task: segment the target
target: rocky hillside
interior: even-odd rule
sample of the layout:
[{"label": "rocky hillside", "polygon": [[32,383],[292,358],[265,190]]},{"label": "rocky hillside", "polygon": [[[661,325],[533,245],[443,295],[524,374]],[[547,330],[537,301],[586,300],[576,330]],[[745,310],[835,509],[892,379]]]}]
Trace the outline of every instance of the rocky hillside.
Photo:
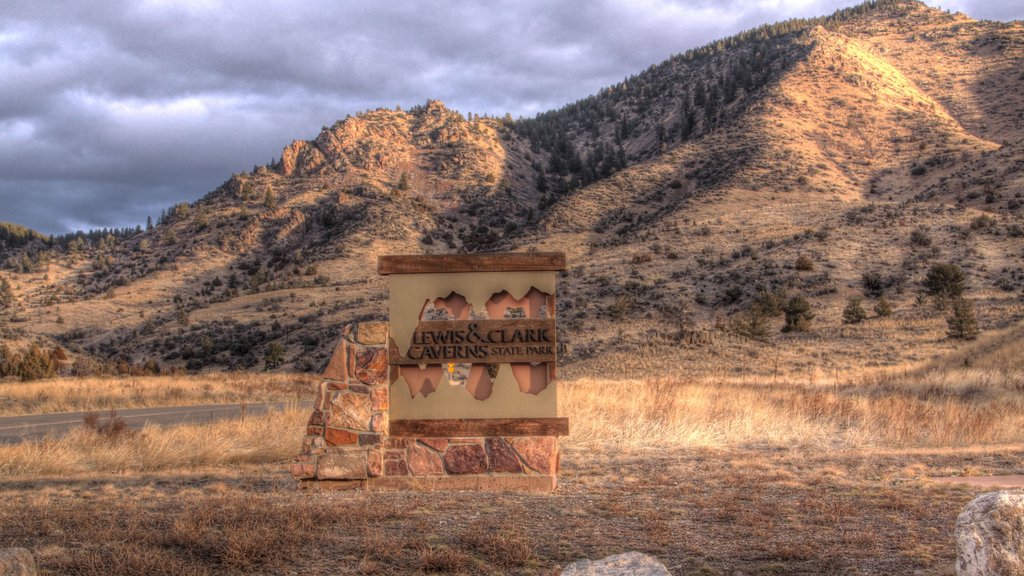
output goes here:
[{"label": "rocky hillside", "polygon": [[[9,297],[0,301],[3,336],[12,351],[41,338],[72,353],[64,369],[84,371],[116,367],[321,369],[343,322],[384,315],[386,291],[374,268],[379,254],[515,250],[564,250],[571,264],[560,285],[560,324],[568,373],[677,370],[821,371],[889,366],[925,360],[958,345],[946,336],[948,311],[926,296],[925,276],[938,263],[960,266],[982,330],[991,334],[1010,328],[1024,318],[1024,35],[1024,24],[979,21],[901,0],[860,5],[827,17],[767,25],[672,58],[588,98],[525,121],[465,116],[433,101],[409,110],[373,110],[336,122],[312,140],[292,142],[275,163],[233,177],[197,203],[174,206],[150,229],[91,238],[41,239],[23,230],[2,246]],[[794,296],[806,299],[813,319],[786,333],[782,310]],[[862,297],[869,319],[844,325],[842,313],[852,298]],[[879,318],[873,310],[882,296],[893,310]]]}]

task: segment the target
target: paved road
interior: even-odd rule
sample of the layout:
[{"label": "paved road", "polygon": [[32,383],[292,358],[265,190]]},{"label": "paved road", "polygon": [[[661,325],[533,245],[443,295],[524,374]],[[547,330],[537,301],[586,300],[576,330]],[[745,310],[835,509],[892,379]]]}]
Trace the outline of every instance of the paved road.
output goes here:
[{"label": "paved road", "polygon": [[[140,429],[147,423],[166,426],[187,423],[199,423],[265,413],[269,410],[281,410],[287,407],[286,403],[230,404],[132,409],[117,410],[117,414],[133,429]],[[0,418],[0,443],[8,444],[42,438],[48,434],[59,435],[66,433],[71,429],[82,426],[86,412],[49,414],[7,417]],[[108,412],[96,411],[101,417],[105,417]]]}]

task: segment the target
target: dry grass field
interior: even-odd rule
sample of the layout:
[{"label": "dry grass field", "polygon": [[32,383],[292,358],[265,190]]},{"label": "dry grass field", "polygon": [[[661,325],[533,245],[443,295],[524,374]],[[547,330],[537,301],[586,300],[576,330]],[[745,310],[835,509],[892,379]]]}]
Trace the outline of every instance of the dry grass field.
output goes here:
[{"label": "dry grass field", "polygon": [[62,378],[25,382],[0,382],[0,417],[27,414],[90,411],[100,412],[115,409],[226,403],[289,401],[310,397],[310,386],[318,379],[313,375],[279,374],[261,374],[232,372],[219,374],[204,374],[192,376],[157,376],[110,378]]},{"label": "dry grass field", "polygon": [[298,449],[306,415],[300,410],[230,422],[107,435],[83,428],[64,438],[0,448],[0,546],[29,546],[46,574],[551,574],[575,559],[639,550],[656,555],[676,574],[953,574],[952,526],[959,509],[983,489],[935,484],[929,476],[1024,473],[1024,369],[1012,362],[1022,344],[1006,340],[981,342],[961,352],[973,358],[968,368],[959,356],[911,370],[806,381],[802,376],[673,379],[573,380],[561,384],[560,410],[571,419],[572,435],[564,440],[560,486],[554,494],[298,492],[283,466]]}]

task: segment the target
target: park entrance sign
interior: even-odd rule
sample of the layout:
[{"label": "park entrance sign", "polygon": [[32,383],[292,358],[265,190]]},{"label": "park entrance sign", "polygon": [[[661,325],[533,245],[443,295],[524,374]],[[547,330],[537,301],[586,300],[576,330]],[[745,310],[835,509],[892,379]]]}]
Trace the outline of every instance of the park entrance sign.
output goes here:
[{"label": "park entrance sign", "polygon": [[555,486],[558,460],[557,436],[568,434],[568,420],[557,417],[555,288],[556,274],[566,267],[563,253],[512,253],[506,254],[381,256],[377,271],[389,278],[389,323],[366,323],[346,327],[340,344],[326,369],[302,451],[291,470],[304,486],[332,487],[356,485],[385,488],[465,488],[551,490]]}]

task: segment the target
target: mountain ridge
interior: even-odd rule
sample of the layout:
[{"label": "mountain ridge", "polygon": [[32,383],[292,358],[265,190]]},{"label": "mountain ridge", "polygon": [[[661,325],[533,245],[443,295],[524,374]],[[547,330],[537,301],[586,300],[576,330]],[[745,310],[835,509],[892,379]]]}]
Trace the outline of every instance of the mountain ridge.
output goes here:
[{"label": "mountain ridge", "polygon": [[[1024,57],[1024,24],[976,21],[903,0],[863,4],[823,18],[766,25],[669,59],[588,98],[524,121],[461,115],[436,101],[404,110],[375,109],[325,126],[313,140],[293,140],[277,161],[233,177],[196,203],[175,205],[151,230],[77,245],[32,240],[4,253],[15,302],[2,310],[4,341],[23,349],[37,337],[104,364],[210,369],[269,368],[320,369],[343,322],[384,316],[384,283],[371,272],[379,254],[514,250],[563,250],[571,263],[560,288],[560,326],[570,370],[579,370],[738,367],[766,354],[783,355],[788,366],[878,367],[920,361],[956,345],[943,337],[944,314],[916,302],[921,280],[930,264],[954,261],[966,269],[984,327],[997,331],[1024,319],[1024,250],[1020,250],[1024,158],[1021,89],[1024,76],[1012,74]],[[768,338],[747,338],[737,326],[766,295],[785,293],[808,296],[818,315],[812,334],[781,334],[772,318]],[[838,320],[847,296],[878,294],[865,278],[883,278],[882,293],[896,304],[896,316],[847,328]],[[795,267],[798,257],[808,258],[811,270]],[[281,363],[266,359],[283,348]]]}]

